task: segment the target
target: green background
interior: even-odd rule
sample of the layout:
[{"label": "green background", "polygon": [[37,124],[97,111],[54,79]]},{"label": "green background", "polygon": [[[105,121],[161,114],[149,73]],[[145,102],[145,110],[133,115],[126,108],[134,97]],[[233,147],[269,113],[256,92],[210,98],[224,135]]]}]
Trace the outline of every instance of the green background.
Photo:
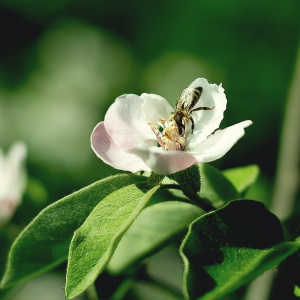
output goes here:
[{"label": "green background", "polygon": [[29,181],[27,192],[9,227],[2,234],[1,271],[9,243],[15,236],[43,207],[84,186],[117,172],[97,158],[91,150],[89,139],[94,126],[103,119],[107,109],[116,97],[124,93],[155,93],[163,96],[174,105],[181,90],[198,77],[206,77],[210,83],[222,83],[227,95],[228,105],[221,127],[225,127],[247,119],[253,120],[253,125],[247,129],[245,137],[224,157],[213,163],[220,169],[256,163],[261,167],[261,176],[252,193],[253,197],[267,203],[271,197],[283,115],[293,73],[299,38],[299,12],[300,4],[298,0],[277,1],[243,1],[231,0],[201,1],[157,0],[151,1],[39,0],[0,0],[0,146],[7,150],[15,140],[22,140],[28,145],[28,157],[27,166]]}]

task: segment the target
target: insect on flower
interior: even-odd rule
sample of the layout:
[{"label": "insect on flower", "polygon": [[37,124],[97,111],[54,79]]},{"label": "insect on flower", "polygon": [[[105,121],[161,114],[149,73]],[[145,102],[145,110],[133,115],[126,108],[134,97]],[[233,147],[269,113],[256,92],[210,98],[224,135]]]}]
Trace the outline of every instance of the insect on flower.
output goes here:
[{"label": "insect on flower", "polygon": [[[174,109],[165,98],[155,94],[144,93],[140,95],[128,94],[118,97],[108,110],[103,121],[98,123],[91,134],[91,145],[96,155],[106,163],[117,169],[134,172],[141,171],[151,171],[162,175],[175,173],[185,169],[197,163],[204,163],[213,161],[220,158],[228,152],[233,146],[245,133],[245,128],[253,123],[249,120],[244,121],[223,129],[218,129],[223,118],[227,103],[227,99],[222,85],[211,84],[204,78],[197,78],[187,88],[183,90]],[[201,110],[211,110],[205,112]]]},{"label": "insect on flower", "polygon": [[183,136],[185,132],[185,128],[190,120],[192,124],[191,128],[193,134],[194,126],[195,128],[193,117],[192,119],[191,113],[196,111],[203,110],[211,110],[215,107],[210,107],[204,106],[193,109],[198,102],[202,94],[203,88],[199,87],[194,88],[192,87],[188,87],[183,90],[180,96],[177,101],[176,106],[175,112],[169,117],[169,121],[175,120],[179,131],[180,136]]}]

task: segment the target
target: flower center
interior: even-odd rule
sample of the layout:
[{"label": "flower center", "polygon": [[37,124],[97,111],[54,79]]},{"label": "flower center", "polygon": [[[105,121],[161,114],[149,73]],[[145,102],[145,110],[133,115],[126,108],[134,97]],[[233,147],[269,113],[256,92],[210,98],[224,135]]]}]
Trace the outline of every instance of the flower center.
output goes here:
[{"label": "flower center", "polygon": [[167,125],[166,124],[166,120],[160,119],[158,119],[158,122],[159,126],[155,125],[151,122],[147,122],[150,126],[156,137],[158,144],[166,151],[184,151],[186,146],[186,141],[185,132],[183,136],[180,136],[178,127],[174,119]]}]

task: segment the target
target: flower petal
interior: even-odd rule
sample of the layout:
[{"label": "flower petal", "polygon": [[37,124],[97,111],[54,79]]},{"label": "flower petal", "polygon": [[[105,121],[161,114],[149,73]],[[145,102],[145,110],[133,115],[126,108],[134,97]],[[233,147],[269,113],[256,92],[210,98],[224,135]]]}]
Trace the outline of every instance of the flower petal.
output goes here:
[{"label": "flower petal", "polygon": [[17,202],[21,201],[22,195],[26,187],[27,178],[24,166],[24,161],[26,157],[27,153],[27,148],[25,144],[21,142],[15,142],[11,147],[6,157],[3,156],[0,170],[0,201],[7,198],[12,199]]},{"label": "flower petal", "polygon": [[199,101],[195,106],[194,109],[203,106],[214,107],[214,110],[201,110],[193,112],[192,116],[195,123],[195,128],[193,133],[190,137],[189,144],[192,149],[195,144],[198,144],[203,141],[212,133],[218,128],[223,118],[224,112],[226,109],[227,100],[225,95],[224,90],[221,85],[219,87],[215,84],[209,84],[207,80],[203,78],[198,78],[188,86],[194,88],[199,87],[203,88],[202,94]]},{"label": "flower petal", "polygon": [[15,142],[11,147],[6,157],[4,155],[1,150],[0,157],[0,220],[0,224],[2,224],[9,220],[16,208],[21,202],[22,196],[25,190],[27,181],[27,177],[24,165],[24,163],[27,153],[27,148],[25,144],[21,142]]},{"label": "flower petal", "polygon": [[24,161],[27,155],[27,148],[25,144],[23,142],[19,141],[17,142],[15,142],[11,147],[8,154],[7,155],[7,160],[13,165],[18,165]]},{"label": "flower petal", "polygon": [[147,146],[147,141],[150,139],[156,139],[150,127],[147,122],[146,116],[143,109],[144,100],[140,97],[133,94],[129,94],[118,97],[108,110],[105,116],[105,127],[110,136],[118,146],[125,150],[135,147],[143,147]]},{"label": "flower petal", "polygon": [[141,171],[150,171],[149,167],[142,161],[142,159],[135,155],[127,152],[117,145],[114,142],[109,135],[103,122],[99,122],[96,126],[93,131],[91,137],[91,146],[96,155],[101,159],[107,164],[117,169],[134,172]]},{"label": "flower petal", "polygon": [[137,149],[133,149],[132,152],[140,157],[147,165],[151,170],[157,174],[161,174],[161,175],[174,173],[185,169],[193,165],[197,162],[195,158],[191,155],[185,152],[177,151],[165,151],[161,148],[155,147],[148,147],[150,148]]},{"label": "flower petal", "polygon": [[160,96],[155,94],[151,94],[143,93],[140,97],[144,100],[143,109],[146,115],[146,119],[151,122],[155,124],[157,124],[158,118],[162,119],[167,120],[172,113],[173,109],[169,103],[166,99]]},{"label": "flower petal", "polygon": [[228,152],[232,147],[245,133],[244,129],[252,124],[253,121],[247,120],[226,128],[222,130],[217,131],[206,139],[205,141],[193,148],[188,152],[193,155],[198,162],[208,162],[213,161],[220,158]]},{"label": "flower petal", "polygon": [[170,109],[172,109],[166,100],[158,95],[150,94],[143,94],[139,96],[132,94],[128,94],[117,98],[115,102],[110,107],[105,117],[105,127],[110,136],[118,146],[125,150],[128,150],[132,148],[152,146],[156,144],[156,138],[148,123],[150,121],[156,124],[159,117],[164,118],[168,118]]}]

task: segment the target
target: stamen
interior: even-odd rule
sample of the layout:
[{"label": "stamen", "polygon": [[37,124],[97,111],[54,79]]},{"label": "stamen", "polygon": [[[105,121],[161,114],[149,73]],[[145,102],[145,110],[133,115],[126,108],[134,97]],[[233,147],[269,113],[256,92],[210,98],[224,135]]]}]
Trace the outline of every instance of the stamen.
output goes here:
[{"label": "stamen", "polygon": [[167,125],[166,120],[160,119],[158,119],[158,123],[162,125],[163,129],[164,130],[160,131],[158,126],[153,124],[152,122],[147,122],[150,126],[156,137],[158,144],[166,151],[184,151],[186,146],[186,135],[185,130],[183,136],[180,136],[178,127],[174,119]]},{"label": "stamen", "polygon": [[165,124],[166,120],[162,119],[160,119],[159,117],[158,122],[162,124],[163,128],[165,128]]},{"label": "stamen", "polygon": [[164,148],[164,143],[161,138],[161,132],[159,130],[158,126],[154,125],[152,122],[148,122],[148,126],[149,124],[152,130],[156,136],[157,142],[158,142],[160,146]]}]

